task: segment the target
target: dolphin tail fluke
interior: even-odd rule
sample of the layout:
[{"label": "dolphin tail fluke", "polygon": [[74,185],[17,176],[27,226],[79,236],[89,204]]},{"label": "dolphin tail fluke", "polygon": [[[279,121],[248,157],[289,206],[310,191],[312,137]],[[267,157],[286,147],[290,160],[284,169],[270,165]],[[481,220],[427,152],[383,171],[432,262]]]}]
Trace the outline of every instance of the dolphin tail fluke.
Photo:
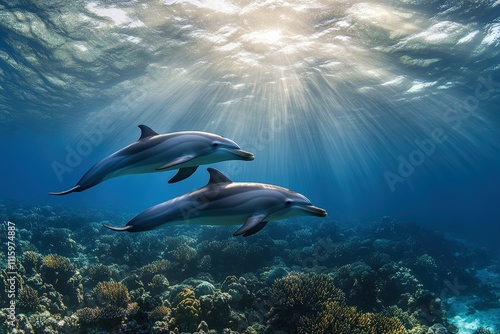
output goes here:
[{"label": "dolphin tail fluke", "polygon": [[111,230],[119,232],[127,231],[133,227],[129,225],[122,227],[115,227],[104,224],[103,225],[103,226]]},{"label": "dolphin tail fluke", "polygon": [[72,188],[65,191],[59,192],[49,192],[50,195],[54,195],[58,196],[61,195],[65,195],[73,192],[82,191],[78,189],[80,189],[80,185],[77,185]]}]

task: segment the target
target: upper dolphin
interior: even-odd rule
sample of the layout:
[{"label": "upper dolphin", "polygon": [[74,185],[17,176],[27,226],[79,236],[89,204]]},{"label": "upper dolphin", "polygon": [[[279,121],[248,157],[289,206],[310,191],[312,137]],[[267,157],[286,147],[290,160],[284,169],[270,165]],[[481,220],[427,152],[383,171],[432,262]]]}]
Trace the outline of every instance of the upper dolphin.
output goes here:
[{"label": "upper dolphin", "polygon": [[168,170],[179,169],[176,175],[170,179],[169,183],[177,182],[186,178],[193,174],[200,165],[214,163],[229,160],[243,160],[250,161],[254,159],[254,154],[242,150],[234,141],[212,133],[194,131],[178,132],[166,134],[159,134],[145,125],[139,125],[141,136],[137,141],[123,148],[100,161],[88,170],[73,188],[60,192],[50,192],[51,195],[64,195],[69,193],[83,191],[111,178],[131,174],[158,172]]},{"label": "upper dolphin", "polygon": [[207,185],[197,190],[154,206],[144,211],[132,219],[123,227],[104,226],[112,230],[134,232],[146,231],[165,226],[181,224],[226,225],[244,224],[232,235],[237,236],[241,235],[245,237],[256,233],[266,226],[269,221],[299,216],[312,216],[325,217],[328,213],[323,209],[316,207],[304,196],[288,189],[273,185],[256,183],[239,183],[233,182],[219,171],[213,168],[208,168],[210,179]]}]

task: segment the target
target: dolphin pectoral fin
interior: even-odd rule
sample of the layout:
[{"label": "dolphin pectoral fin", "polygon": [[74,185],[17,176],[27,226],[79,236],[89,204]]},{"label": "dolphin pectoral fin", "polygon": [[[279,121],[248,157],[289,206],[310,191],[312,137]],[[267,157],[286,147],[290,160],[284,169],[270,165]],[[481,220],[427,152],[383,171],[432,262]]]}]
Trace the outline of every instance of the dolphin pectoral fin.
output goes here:
[{"label": "dolphin pectoral fin", "polygon": [[81,188],[80,187],[80,185],[77,185],[72,188],[65,191],[59,192],[50,192],[47,194],[59,196],[60,195],[65,195],[74,192],[81,191],[77,189]]},{"label": "dolphin pectoral fin", "polygon": [[196,166],[194,167],[190,167],[180,168],[175,176],[171,178],[168,182],[169,183],[174,183],[185,179],[192,175],[197,169],[198,167]]},{"label": "dolphin pectoral fin", "polygon": [[141,135],[139,139],[140,140],[149,137],[159,135],[158,133],[153,130],[149,127],[145,125],[141,125],[137,126],[139,127],[141,131]]},{"label": "dolphin pectoral fin", "polygon": [[103,226],[111,230],[120,232],[125,231],[126,231],[132,228],[132,226],[128,225],[127,225],[123,227],[114,227],[104,224],[103,225]]},{"label": "dolphin pectoral fin", "polygon": [[256,226],[252,228],[246,232],[241,236],[246,237],[247,237],[252,235],[260,231],[267,225],[268,221],[264,221],[262,222]]},{"label": "dolphin pectoral fin", "polygon": [[266,214],[258,214],[256,215],[250,216],[245,222],[243,226],[241,226],[238,230],[233,233],[233,236],[245,235],[248,232],[254,231],[253,233],[247,234],[250,235],[257,232],[264,227],[265,225],[260,228],[260,229],[258,228],[260,224],[262,224],[267,216]]},{"label": "dolphin pectoral fin", "polygon": [[154,168],[158,171],[170,168],[187,162],[195,158],[195,156],[193,155],[184,155],[166,163],[164,165]]}]

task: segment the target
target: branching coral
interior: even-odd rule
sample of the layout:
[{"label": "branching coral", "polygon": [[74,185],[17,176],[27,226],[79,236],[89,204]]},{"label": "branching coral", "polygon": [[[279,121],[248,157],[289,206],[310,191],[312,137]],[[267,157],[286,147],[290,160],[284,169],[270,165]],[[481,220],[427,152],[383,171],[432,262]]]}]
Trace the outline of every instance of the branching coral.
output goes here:
[{"label": "branching coral", "polygon": [[79,320],[81,324],[90,324],[96,322],[99,318],[100,313],[100,309],[96,308],[95,308],[83,307],[85,308],[78,309],[75,313]]},{"label": "branching coral", "polygon": [[93,266],[88,269],[88,272],[89,282],[95,284],[101,281],[107,281],[111,279],[113,274],[112,270],[107,266],[101,264],[99,265]]},{"label": "branching coral", "polygon": [[212,265],[212,260],[210,255],[205,255],[199,260],[198,267],[199,269],[203,271],[208,271],[211,269]]},{"label": "branching coral", "polygon": [[182,264],[187,264],[194,260],[196,257],[196,250],[193,248],[185,244],[181,245],[174,251],[173,256],[175,260]]},{"label": "branching coral", "polygon": [[172,311],[169,307],[162,305],[155,307],[149,314],[150,318],[154,320],[164,320],[162,319],[167,318],[171,315]]},{"label": "branching coral", "polygon": [[271,299],[275,307],[285,314],[300,311],[304,309],[311,310],[316,310],[321,303],[328,301],[344,302],[344,295],[342,291],[334,286],[333,281],[326,275],[291,273],[286,276],[276,280],[270,289],[270,293]]},{"label": "branching coral", "polygon": [[126,307],[130,299],[127,287],[123,283],[111,281],[107,281],[105,282],[99,282],[94,289],[97,299],[101,305],[110,306]]},{"label": "branching coral", "polygon": [[166,290],[169,286],[169,281],[164,275],[158,274],[152,277],[150,284],[149,282],[148,286],[153,293],[160,293]]},{"label": "branching coral", "polygon": [[70,280],[76,273],[75,267],[68,258],[54,254],[49,254],[42,259],[42,264],[40,268],[40,272],[44,281],[45,282],[53,285],[56,290],[60,293],[74,295],[75,285],[80,284],[75,280]]},{"label": "branching coral", "polygon": [[343,290],[346,294],[348,303],[364,309],[371,310],[375,308],[377,300],[377,296],[378,290],[376,284],[376,273],[372,268],[363,262],[356,262],[340,267],[337,271],[334,280],[335,284]]},{"label": "branching coral", "polygon": [[77,243],[73,239],[71,235],[72,234],[71,230],[64,228],[55,228],[49,227],[40,235],[35,238],[36,244],[39,248],[48,248],[52,252],[73,256],[77,255],[78,251],[83,247]]},{"label": "branching coral", "polygon": [[301,334],[316,333],[367,334],[377,334],[381,333],[388,334],[404,334],[408,332],[400,321],[396,318],[391,318],[380,314],[368,313],[364,313],[357,311],[355,307],[349,306],[332,301],[328,301],[322,304],[322,310],[317,313],[313,316],[305,315],[300,317],[297,333]]},{"label": "branching coral", "polygon": [[38,291],[34,289],[29,286],[25,285],[20,289],[18,298],[19,300],[18,304],[21,309],[26,311],[31,312],[37,311],[40,305],[40,299],[38,295]]},{"label": "branching coral", "polygon": [[46,256],[42,259],[43,267],[44,267],[48,269],[51,269],[55,271],[66,273],[71,273],[73,272],[75,268],[68,258],[55,254],[50,254]]},{"label": "branching coral", "polygon": [[284,277],[276,280],[270,290],[271,297],[274,303],[272,313],[273,317],[272,322],[275,329],[285,329],[292,333],[328,333],[373,334],[381,333],[394,334],[401,334],[406,333],[404,326],[397,318],[392,318],[377,314],[360,312],[354,307],[345,305],[343,292],[334,286],[332,281],[327,275],[311,275],[292,273]]},{"label": "branching coral", "polygon": [[379,312],[383,315],[387,317],[396,318],[404,325],[406,329],[411,329],[416,326],[417,326],[418,322],[417,318],[414,315],[404,311],[400,308],[396,306],[390,306]]},{"label": "branching coral", "polygon": [[22,264],[28,274],[34,271],[38,271],[40,263],[41,263],[41,258],[40,254],[34,251],[26,251],[23,253]]},{"label": "branching coral", "polygon": [[165,275],[171,267],[171,262],[167,260],[158,260],[150,263],[146,265],[141,268],[141,278],[144,283],[150,282],[153,277],[158,274],[162,274]]}]

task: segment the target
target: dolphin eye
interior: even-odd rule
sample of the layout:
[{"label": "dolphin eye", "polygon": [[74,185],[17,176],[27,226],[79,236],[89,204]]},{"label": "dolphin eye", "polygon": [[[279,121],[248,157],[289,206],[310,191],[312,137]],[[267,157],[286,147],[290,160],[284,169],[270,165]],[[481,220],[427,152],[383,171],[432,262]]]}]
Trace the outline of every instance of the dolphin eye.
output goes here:
[{"label": "dolphin eye", "polygon": [[285,202],[285,206],[290,206],[292,203],[292,201],[290,200],[286,200]]},{"label": "dolphin eye", "polygon": [[219,143],[215,142],[213,144],[212,142],[212,147],[215,148],[217,148],[219,145]]}]

